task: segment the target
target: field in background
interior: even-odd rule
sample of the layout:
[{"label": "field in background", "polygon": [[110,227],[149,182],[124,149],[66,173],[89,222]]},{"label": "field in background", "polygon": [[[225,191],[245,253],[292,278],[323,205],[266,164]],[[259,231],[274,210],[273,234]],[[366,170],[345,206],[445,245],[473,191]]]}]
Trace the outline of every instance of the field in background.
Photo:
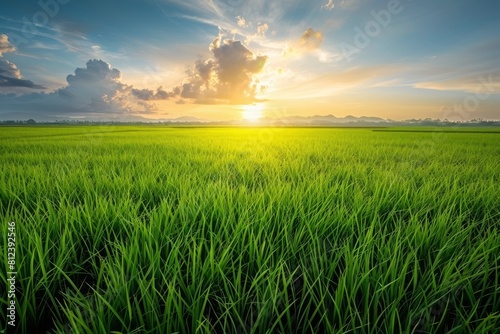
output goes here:
[{"label": "field in background", "polygon": [[[0,215],[2,227],[1,254],[5,260],[7,221],[17,222],[18,314],[19,333],[101,333],[425,333],[439,333],[454,329],[454,333],[486,333],[500,327],[500,131],[489,129],[491,133],[373,131],[369,129],[187,129],[152,126],[39,127],[0,127]],[[0,291],[5,291],[7,270],[2,266]],[[1,309],[6,309],[7,298],[3,292],[0,298]],[[0,312],[2,324],[6,324],[5,312]]]}]

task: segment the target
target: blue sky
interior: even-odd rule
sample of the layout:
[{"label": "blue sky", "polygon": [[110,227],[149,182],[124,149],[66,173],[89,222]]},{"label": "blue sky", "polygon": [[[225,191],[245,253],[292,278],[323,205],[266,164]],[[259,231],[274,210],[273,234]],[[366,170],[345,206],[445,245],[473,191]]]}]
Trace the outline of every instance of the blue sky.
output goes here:
[{"label": "blue sky", "polygon": [[121,1],[21,0],[2,5],[0,16],[0,119],[33,118],[42,120],[72,118],[81,119],[160,119],[187,116],[216,120],[239,119],[248,115],[259,116],[333,114],[339,116],[378,116],[391,119],[434,118],[461,120],[476,118],[500,119],[500,26],[498,1],[446,0],[439,1],[383,0],[318,0],[310,1],[288,0],[275,1],[217,0],[127,0]]}]

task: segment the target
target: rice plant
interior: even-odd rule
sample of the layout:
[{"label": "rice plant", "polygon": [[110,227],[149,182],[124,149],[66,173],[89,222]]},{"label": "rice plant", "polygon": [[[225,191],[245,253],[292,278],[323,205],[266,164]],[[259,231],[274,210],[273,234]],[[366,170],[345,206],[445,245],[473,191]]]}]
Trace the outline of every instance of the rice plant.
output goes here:
[{"label": "rice plant", "polygon": [[[384,132],[362,129],[173,128],[158,126],[93,126],[43,127],[0,127],[0,205],[2,258],[6,260],[7,222],[17,222],[17,332],[22,333],[455,333],[494,333],[500,326],[500,132]],[[2,268],[0,290],[6,292],[6,269]],[[0,302],[3,311],[7,306],[7,296],[2,292]],[[6,313],[1,312],[2,327],[7,323]]]}]

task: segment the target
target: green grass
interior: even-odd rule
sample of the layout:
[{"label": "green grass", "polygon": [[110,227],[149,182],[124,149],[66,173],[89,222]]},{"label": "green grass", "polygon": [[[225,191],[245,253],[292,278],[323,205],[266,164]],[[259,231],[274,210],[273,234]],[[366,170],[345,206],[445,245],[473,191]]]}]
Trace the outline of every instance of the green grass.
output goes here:
[{"label": "green grass", "polygon": [[[494,133],[376,132],[368,129],[180,129],[157,126],[47,127],[0,127],[0,205],[2,259],[6,258],[7,222],[15,220],[17,237],[17,332],[22,333],[329,333],[492,333],[500,327],[500,136]],[[5,291],[7,270],[2,267],[0,291]],[[6,309],[7,295],[0,294],[1,309]],[[0,312],[2,327],[6,322],[4,312]]]}]

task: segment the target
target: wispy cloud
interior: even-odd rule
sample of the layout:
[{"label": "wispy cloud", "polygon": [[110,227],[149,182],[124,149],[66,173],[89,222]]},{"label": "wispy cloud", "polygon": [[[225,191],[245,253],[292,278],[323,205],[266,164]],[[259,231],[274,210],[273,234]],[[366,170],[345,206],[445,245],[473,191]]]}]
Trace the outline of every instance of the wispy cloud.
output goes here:
[{"label": "wispy cloud", "polygon": [[490,86],[495,88],[496,92],[500,92],[499,88],[500,72],[500,41],[496,40],[486,40],[471,46],[461,46],[454,50],[448,51],[438,55],[407,66],[408,70],[405,76],[409,79],[412,86],[418,88],[445,91],[452,91],[475,92],[482,84],[480,78],[491,78]]},{"label": "wispy cloud", "polygon": [[342,92],[348,91],[352,92],[358,89],[362,89],[372,87],[377,84],[383,82],[387,82],[392,76],[397,74],[402,69],[401,65],[397,64],[393,65],[368,66],[358,67],[351,67],[337,70],[325,75],[308,77],[304,77],[291,85],[275,92],[269,96],[272,99],[284,99],[282,98],[296,99],[315,98],[332,96]]},{"label": "wispy cloud", "polygon": [[335,8],[335,4],[334,4],[333,0],[327,0],[329,1],[325,4],[321,6],[321,8],[326,10],[331,11]]}]

